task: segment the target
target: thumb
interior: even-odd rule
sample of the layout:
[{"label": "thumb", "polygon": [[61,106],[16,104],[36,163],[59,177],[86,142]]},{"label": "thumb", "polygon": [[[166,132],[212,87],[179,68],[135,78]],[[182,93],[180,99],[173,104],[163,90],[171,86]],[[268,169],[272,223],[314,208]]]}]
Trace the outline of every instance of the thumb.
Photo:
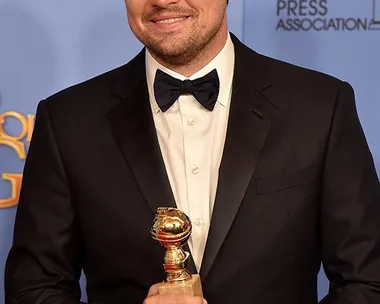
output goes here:
[{"label": "thumb", "polygon": [[148,297],[157,296],[159,293],[159,287],[164,283],[158,283],[153,285],[152,285],[149,290],[148,293],[147,297],[150,298]]}]

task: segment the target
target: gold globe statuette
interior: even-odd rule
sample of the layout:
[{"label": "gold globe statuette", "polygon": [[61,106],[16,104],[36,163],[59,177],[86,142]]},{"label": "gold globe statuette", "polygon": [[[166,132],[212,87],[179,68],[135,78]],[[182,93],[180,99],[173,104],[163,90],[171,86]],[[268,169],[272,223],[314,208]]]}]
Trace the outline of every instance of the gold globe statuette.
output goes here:
[{"label": "gold globe statuette", "polygon": [[161,207],[156,209],[156,213],[151,230],[151,237],[155,240],[162,246],[166,248],[163,265],[166,275],[165,281],[159,288],[159,294],[182,294],[201,297],[203,296],[200,278],[199,275],[193,275],[185,268],[190,254],[181,248],[186,244],[191,234],[192,226],[191,221],[187,215],[178,209],[169,207]]}]

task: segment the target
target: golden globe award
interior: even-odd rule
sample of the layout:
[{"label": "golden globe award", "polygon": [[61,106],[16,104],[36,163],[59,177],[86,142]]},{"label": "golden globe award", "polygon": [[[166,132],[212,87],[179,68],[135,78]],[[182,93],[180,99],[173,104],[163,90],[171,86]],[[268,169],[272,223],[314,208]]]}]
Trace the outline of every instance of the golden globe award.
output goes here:
[{"label": "golden globe award", "polygon": [[181,294],[200,297],[203,297],[201,283],[199,275],[193,275],[186,269],[187,261],[189,257],[189,253],[184,251],[182,247],[186,244],[191,234],[192,226],[191,221],[187,215],[181,211],[175,208],[162,207],[157,209],[151,230],[151,237],[155,240],[162,246],[166,248],[163,265],[166,275],[165,281],[159,288],[159,294]]}]

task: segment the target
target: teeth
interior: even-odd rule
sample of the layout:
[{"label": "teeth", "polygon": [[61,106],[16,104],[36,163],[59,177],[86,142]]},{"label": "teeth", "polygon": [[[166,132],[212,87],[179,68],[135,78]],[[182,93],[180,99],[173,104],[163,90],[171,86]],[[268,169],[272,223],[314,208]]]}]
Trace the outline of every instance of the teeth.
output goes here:
[{"label": "teeth", "polygon": [[162,24],[168,24],[181,21],[185,19],[186,18],[181,17],[183,18],[174,18],[163,20],[158,21],[155,23]]}]

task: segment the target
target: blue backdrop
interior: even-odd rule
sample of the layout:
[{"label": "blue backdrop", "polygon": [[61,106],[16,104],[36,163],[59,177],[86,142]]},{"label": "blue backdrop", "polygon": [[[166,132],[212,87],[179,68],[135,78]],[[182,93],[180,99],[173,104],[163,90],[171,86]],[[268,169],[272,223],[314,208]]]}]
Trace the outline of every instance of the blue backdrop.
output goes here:
[{"label": "blue backdrop", "polygon": [[[129,60],[140,50],[141,46],[128,28],[123,0],[67,0],[63,1],[41,0],[0,0],[0,274],[4,271],[5,259],[10,247],[18,194],[23,166],[33,128],[36,105],[42,99],[68,86],[84,80],[123,64]],[[356,91],[358,112],[379,171],[380,169],[380,121],[380,0],[231,0],[229,7],[229,28],[248,45],[259,52],[276,58],[331,74],[350,82]],[[327,281],[321,273],[318,296],[323,297],[327,290]],[[0,293],[0,303],[5,302],[2,287]],[[0,275],[0,286],[3,286],[3,275]]]}]

